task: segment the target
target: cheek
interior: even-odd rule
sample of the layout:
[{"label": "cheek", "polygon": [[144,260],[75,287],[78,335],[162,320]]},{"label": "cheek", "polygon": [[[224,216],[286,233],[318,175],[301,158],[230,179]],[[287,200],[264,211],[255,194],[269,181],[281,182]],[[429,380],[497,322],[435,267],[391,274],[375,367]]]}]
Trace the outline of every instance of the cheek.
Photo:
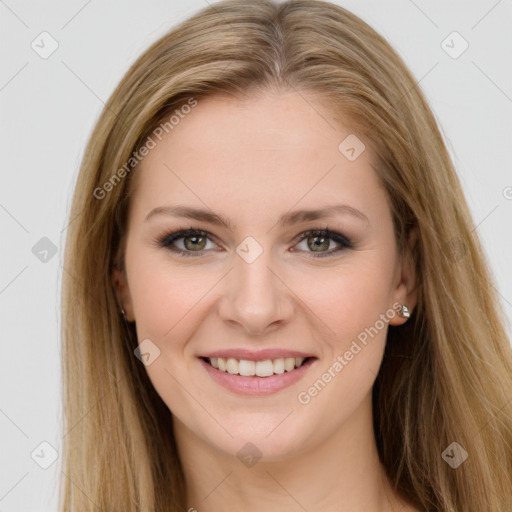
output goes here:
[{"label": "cheek", "polygon": [[335,279],[323,282],[323,294],[316,287],[308,292],[306,288],[302,292],[304,297],[308,296],[308,305],[327,327],[320,341],[323,356],[316,370],[301,386],[297,393],[296,399],[299,409],[313,423],[315,418],[322,418],[321,431],[327,435],[333,432],[357,410],[371,391],[381,364],[385,346],[389,318],[395,314],[389,310],[389,292],[386,286],[386,277],[379,272],[377,267],[368,267],[359,267],[360,272],[343,272]]},{"label": "cheek", "polygon": [[296,280],[294,289],[319,320],[318,325],[322,326],[321,337],[318,341],[322,356],[317,369],[308,382],[304,382],[300,389],[301,395],[297,397],[300,405],[311,404],[305,409],[309,414],[316,410],[318,414],[335,404],[341,404],[332,415],[333,428],[340,414],[345,417],[354,411],[371,389],[379,370],[385,346],[389,321],[396,313],[390,309],[390,275],[383,255],[369,252],[359,256],[357,265],[346,265],[335,270],[331,269],[321,276],[317,271],[313,287],[305,275],[301,280]]},{"label": "cheek", "polygon": [[205,315],[210,291],[216,282],[212,275],[199,276],[197,271],[189,270],[161,259],[157,261],[134,254],[131,266],[128,270],[131,274],[130,287],[136,322],[137,339],[140,343],[149,338],[156,346],[156,350],[151,344],[152,349],[160,352],[145,369],[155,389],[167,406],[176,414],[185,416],[192,411],[200,417],[201,411],[196,411],[196,404],[183,387],[190,389],[190,371],[195,362],[194,358],[188,357],[187,346],[188,341],[193,338]]},{"label": "cheek", "polygon": [[152,338],[162,343],[169,339],[181,339],[190,324],[194,321],[201,310],[201,298],[213,287],[214,281],[206,276],[200,277],[197,272],[185,269],[161,259],[157,261],[135,257],[132,266],[129,270],[131,275],[130,287],[135,316],[137,320],[137,328],[142,336]]},{"label": "cheek", "polygon": [[317,319],[325,335],[324,342],[328,342],[332,349],[337,351],[341,350],[362,332],[371,327],[390,306],[390,297],[389,276],[382,258],[378,259],[375,255],[360,256],[356,266],[348,263],[336,268],[326,269],[320,273],[317,269],[310,274],[305,273],[293,279],[293,289],[296,294],[306,306],[304,313]]}]

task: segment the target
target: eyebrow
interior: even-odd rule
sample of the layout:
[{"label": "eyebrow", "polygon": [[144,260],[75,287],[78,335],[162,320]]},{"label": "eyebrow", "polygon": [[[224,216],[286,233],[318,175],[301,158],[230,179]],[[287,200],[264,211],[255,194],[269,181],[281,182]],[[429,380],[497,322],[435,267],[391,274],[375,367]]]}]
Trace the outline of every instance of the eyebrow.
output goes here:
[{"label": "eyebrow", "polygon": [[[343,204],[337,204],[320,209],[308,210],[296,210],[282,215],[277,223],[281,227],[286,227],[312,220],[315,220],[327,217],[331,217],[336,214],[350,215],[370,224],[366,215],[356,208]],[[219,226],[223,226],[233,232],[233,226],[231,222],[220,215],[212,211],[178,205],[179,206],[161,206],[151,210],[145,219],[145,222],[157,215],[164,215],[191,219],[208,223]]]}]

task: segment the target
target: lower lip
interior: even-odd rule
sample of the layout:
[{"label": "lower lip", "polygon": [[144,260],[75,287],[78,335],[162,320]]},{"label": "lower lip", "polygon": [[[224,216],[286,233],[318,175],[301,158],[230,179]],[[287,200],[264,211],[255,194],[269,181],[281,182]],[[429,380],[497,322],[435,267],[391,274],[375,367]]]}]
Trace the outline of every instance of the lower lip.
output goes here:
[{"label": "lower lip", "polygon": [[229,390],[239,394],[246,395],[263,396],[274,393],[293,384],[302,378],[316,359],[311,358],[299,367],[291,371],[286,371],[281,374],[276,374],[267,377],[249,376],[243,376],[227,373],[215,368],[202,359],[199,359],[202,365],[213,379],[219,384]]}]

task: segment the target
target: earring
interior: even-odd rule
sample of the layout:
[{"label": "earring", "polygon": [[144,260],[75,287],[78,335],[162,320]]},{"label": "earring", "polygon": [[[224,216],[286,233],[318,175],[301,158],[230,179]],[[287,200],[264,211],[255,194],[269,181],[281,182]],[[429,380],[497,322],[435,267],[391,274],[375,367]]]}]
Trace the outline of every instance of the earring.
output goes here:
[{"label": "earring", "polygon": [[405,318],[409,318],[411,314],[410,311],[407,306],[403,305],[401,305],[398,312],[401,317]]},{"label": "earring", "polygon": [[125,312],[123,308],[121,308],[121,312],[125,321],[126,321],[126,316]]}]

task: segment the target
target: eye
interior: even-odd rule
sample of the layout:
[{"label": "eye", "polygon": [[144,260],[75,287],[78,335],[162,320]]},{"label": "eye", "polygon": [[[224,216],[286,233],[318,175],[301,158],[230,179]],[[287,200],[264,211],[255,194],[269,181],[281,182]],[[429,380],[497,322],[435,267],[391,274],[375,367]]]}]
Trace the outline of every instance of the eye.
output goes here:
[{"label": "eye", "polygon": [[[321,230],[310,230],[303,233],[299,236],[299,243],[305,242],[307,248],[311,249],[311,251],[305,251],[315,253],[312,257],[326,257],[331,256],[345,249],[352,248],[352,242],[347,237],[336,232],[331,231],[327,229]],[[332,245],[332,240],[340,246],[330,251],[323,251]]]},{"label": "eye", "polygon": [[[160,247],[166,248],[180,256],[187,257],[193,257],[202,256],[207,248],[207,244],[213,236],[209,233],[203,230],[190,228],[169,233],[155,239],[156,244]],[[300,243],[306,241],[306,246],[310,251],[306,249],[305,252],[311,252],[314,258],[330,256],[343,250],[348,248],[352,248],[352,242],[348,238],[341,234],[327,229],[321,230],[309,230],[299,235],[294,241]],[[333,241],[339,246],[329,251],[323,251],[331,246]],[[182,243],[182,248],[176,246]]]},{"label": "eye", "polygon": [[[210,234],[202,230],[194,229],[187,229],[169,233],[161,238],[156,240],[160,247],[164,247],[181,256],[188,257],[200,256],[203,251],[206,247]],[[183,239],[183,248],[177,248],[174,244]]]}]

